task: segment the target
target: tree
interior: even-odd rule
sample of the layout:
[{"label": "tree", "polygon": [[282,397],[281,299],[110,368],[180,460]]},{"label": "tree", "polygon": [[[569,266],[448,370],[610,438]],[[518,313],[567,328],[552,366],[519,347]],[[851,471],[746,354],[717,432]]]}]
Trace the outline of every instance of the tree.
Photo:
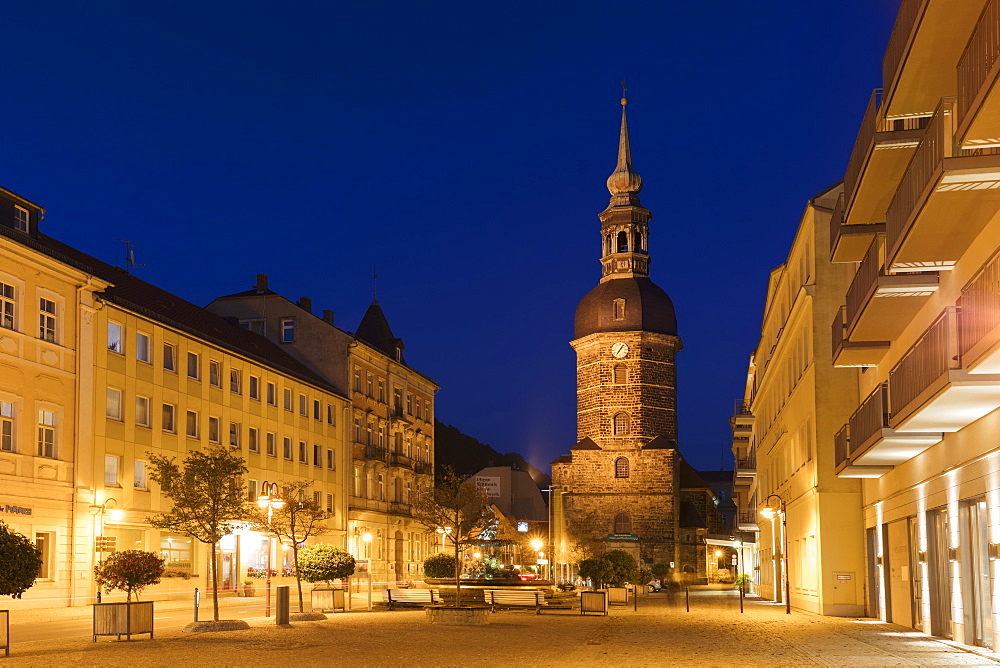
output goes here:
[{"label": "tree", "polygon": [[[456,564],[460,564],[460,547],[479,537],[490,538],[493,519],[487,495],[477,489],[471,477],[460,477],[449,467],[442,467],[437,485],[431,489],[423,490],[414,507],[414,518],[431,531],[442,530],[454,546],[454,557]],[[456,568],[455,576],[456,586],[456,607],[461,605],[461,585],[459,568]]]},{"label": "tree", "polygon": [[354,574],[356,566],[355,558],[348,552],[338,547],[323,543],[305,547],[300,553],[297,571],[306,582],[314,583],[324,581],[331,586],[333,580],[343,580]]},{"label": "tree", "polygon": [[592,557],[602,545],[607,535],[607,527],[605,522],[597,511],[593,511],[585,515],[575,515],[567,517],[566,526],[566,532],[571,551],[581,560]]},{"label": "tree", "polygon": [[213,588],[213,613],[215,622],[219,620],[218,588],[219,584],[217,554],[218,542],[231,531],[232,524],[242,521],[247,515],[242,476],[248,472],[244,460],[222,447],[216,447],[203,451],[191,451],[180,466],[173,459],[147,452],[151,466],[150,477],[160,485],[163,495],[172,501],[172,510],[147,518],[152,526],[182,534],[211,546],[211,568]]},{"label": "tree", "polygon": [[291,544],[297,584],[300,612],[304,611],[303,603],[302,582],[299,572],[299,547],[311,537],[324,533],[327,529],[322,523],[331,516],[314,501],[310,488],[314,484],[310,479],[279,483],[279,498],[285,502],[281,507],[269,509],[249,505],[247,519],[263,532],[275,535],[283,542],[287,541]]},{"label": "tree", "polygon": [[627,582],[637,583],[640,576],[638,564],[632,555],[622,550],[610,550],[594,558],[584,560],[579,563],[579,572],[581,577],[592,579],[595,585],[622,586]]},{"label": "tree", "polygon": [[112,553],[94,567],[95,577],[98,587],[111,591],[116,590],[126,591],[127,601],[131,603],[131,597],[134,592],[138,601],[138,594],[149,585],[158,584],[164,569],[164,560],[151,552],[139,550],[128,550]]},{"label": "tree", "polygon": [[666,577],[669,573],[670,568],[668,564],[664,563],[655,563],[652,568],[652,574],[657,578],[661,580]]},{"label": "tree", "polygon": [[424,572],[428,577],[435,578],[444,578],[455,577],[456,572],[458,567],[458,563],[454,556],[442,552],[427,557],[424,561]]},{"label": "tree", "polygon": [[589,558],[578,563],[578,572],[581,578],[588,579],[592,581],[594,587],[599,588],[609,577],[609,566],[608,562],[600,558]]},{"label": "tree", "polygon": [[38,549],[26,536],[10,530],[4,522],[0,520],[0,596],[10,596],[15,599],[20,599],[22,594],[34,584],[42,564],[42,554]]}]

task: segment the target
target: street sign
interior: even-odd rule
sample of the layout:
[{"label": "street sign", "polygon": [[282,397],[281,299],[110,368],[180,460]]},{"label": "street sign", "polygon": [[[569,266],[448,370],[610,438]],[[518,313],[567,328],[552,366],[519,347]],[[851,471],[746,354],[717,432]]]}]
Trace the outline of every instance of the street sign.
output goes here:
[{"label": "street sign", "polygon": [[95,552],[116,552],[116,536],[97,536],[95,539]]},{"label": "street sign", "polygon": [[549,562],[549,560],[547,559],[537,559],[537,564],[542,565],[547,565]]},{"label": "street sign", "polygon": [[626,533],[609,533],[607,537],[608,540],[638,540],[638,534]]}]

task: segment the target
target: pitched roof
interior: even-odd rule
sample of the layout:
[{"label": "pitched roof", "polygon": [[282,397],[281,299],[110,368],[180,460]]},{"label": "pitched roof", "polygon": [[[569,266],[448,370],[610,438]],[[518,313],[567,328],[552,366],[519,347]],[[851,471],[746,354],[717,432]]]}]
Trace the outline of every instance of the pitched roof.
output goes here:
[{"label": "pitched roof", "polygon": [[563,463],[572,463],[572,455],[567,454],[565,455],[561,455],[549,463],[551,465]]},{"label": "pitched roof", "polygon": [[393,359],[397,359],[397,351],[400,351],[397,360],[405,364],[401,351],[403,347],[402,340],[395,337],[380,306],[377,301],[373,300],[363,317],[356,331],[355,336],[376,348]]},{"label": "pitched roof", "polygon": [[570,450],[601,450],[600,446],[594,441],[589,437],[584,437],[580,441],[570,448]]},{"label": "pitched roof", "polygon": [[658,436],[642,447],[645,449],[677,449],[677,443],[662,436]]},{"label": "pitched roof", "polygon": [[681,458],[680,463],[680,470],[679,474],[680,486],[683,489],[711,489],[711,487],[687,461]]},{"label": "pitched roof", "polygon": [[681,500],[680,506],[679,525],[685,528],[707,528],[706,522],[694,505],[686,501]]}]

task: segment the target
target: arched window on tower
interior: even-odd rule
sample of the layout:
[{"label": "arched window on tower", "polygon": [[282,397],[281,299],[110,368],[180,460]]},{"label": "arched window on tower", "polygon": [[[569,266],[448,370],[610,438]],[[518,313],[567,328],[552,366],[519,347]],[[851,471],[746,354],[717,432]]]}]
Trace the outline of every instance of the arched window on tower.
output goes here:
[{"label": "arched window on tower", "polygon": [[619,436],[628,434],[629,430],[629,416],[625,413],[618,413],[613,418],[613,435]]},{"label": "arched window on tower", "polygon": [[620,457],[615,460],[615,478],[629,478],[629,460],[625,457]]},{"label": "arched window on tower", "polygon": [[621,253],[628,252],[628,236],[626,232],[623,231],[618,233],[617,238],[617,252]]},{"label": "arched window on tower", "polygon": [[619,534],[632,534],[632,522],[630,516],[626,513],[618,513],[614,519],[614,533]]},{"label": "arched window on tower", "polygon": [[642,253],[644,246],[641,232],[638,228],[633,231],[633,245],[634,251],[638,253]]},{"label": "arched window on tower", "polygon": [[627,381],[627,368],[624,364],[619,364],[614,366],[613,371],[613,384],[625,384]]},{"label": "arched window on tower", "polygon": [[613,309],[613,320],[624,320],[625,316],[626,300],[624,299],[620,298],[618,299],[614,299],[612,303]]},{"label": "arched window on tower", "polygon": [[605,245],[604,254],[607,255],[611,254],[613,252],[612,235],[608,234],[605,238]]}]

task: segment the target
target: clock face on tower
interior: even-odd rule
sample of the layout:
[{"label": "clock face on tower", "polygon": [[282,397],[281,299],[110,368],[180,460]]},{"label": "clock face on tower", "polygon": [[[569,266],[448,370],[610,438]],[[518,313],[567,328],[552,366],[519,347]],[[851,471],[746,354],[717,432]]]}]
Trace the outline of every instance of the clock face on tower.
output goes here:
[{"label": "clock face on tower", "polygon": [[617,342],[612,345],[611,350],[612,355],[617,358],[622,358],[626,357],[629,351],[629,348],[627,344],[623,342]]}]

